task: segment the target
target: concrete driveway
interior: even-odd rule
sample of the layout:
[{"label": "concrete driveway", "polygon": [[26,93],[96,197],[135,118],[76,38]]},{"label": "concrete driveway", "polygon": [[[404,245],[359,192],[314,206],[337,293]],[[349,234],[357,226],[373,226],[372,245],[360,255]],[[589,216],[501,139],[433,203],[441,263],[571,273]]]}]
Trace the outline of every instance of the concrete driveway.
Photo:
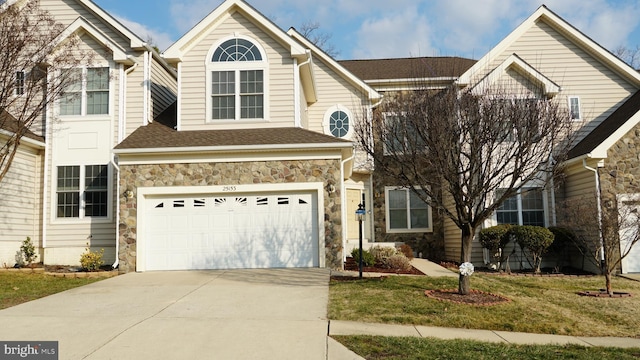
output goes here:
[{"label": "concrete driveway", "polygon": [[327,310],[329,271],[325,269],[276,269],[272,270],[196,271],[129,273],[0,311],[0,339],[4,341],[59,341],[59,359],[327,359]]}]

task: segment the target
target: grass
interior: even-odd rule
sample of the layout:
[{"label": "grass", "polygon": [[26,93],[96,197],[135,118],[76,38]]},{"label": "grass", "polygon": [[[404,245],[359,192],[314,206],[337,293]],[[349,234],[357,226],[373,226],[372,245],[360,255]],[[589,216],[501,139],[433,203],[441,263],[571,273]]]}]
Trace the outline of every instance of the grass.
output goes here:
[{"label": "grass", "polygon": [[488,343],[466,340],[445,340],[403,337],[346,336],[332,336],[338,341],[366,359],[371,360],[394,360],[443,359],[452,360],[517,359],[521,360],[538,359],[567,359],[578,360],[585,359],[637,360],[640,356],[640,349],[630,349],[595,347],[585,347],[574,345],[523,345]]},{"label": "grass", "polygon": [[471,306],[427,298],[423,291],[430,289],[457,289],[457,278],[413,277],[390,276],[382,280],[368,279],[353,281],[330,281],[329,319],[378,323],[407,324],[459,328],[495,330],[579,336],[607,336],[640,337],[640,329],[636,323],[640,316],[640,282],[615,277],[613,284],[614,291],[632,292],[633,297],[621,298],[602,298],[579,296],[578,291],[601,289],[604,284],[604,277],[532,277],[500,276],[476,274],[471,279],[471,288],[505,296],[512,300],[507,303],[486,307]]},{"label": "grass", "polygon": [[1,272],[0,273],[0,309],[4,309],[13,306],[80,286],[86,285],[103,279],[100,278],[69,278],[55,277],[40,273]]}]

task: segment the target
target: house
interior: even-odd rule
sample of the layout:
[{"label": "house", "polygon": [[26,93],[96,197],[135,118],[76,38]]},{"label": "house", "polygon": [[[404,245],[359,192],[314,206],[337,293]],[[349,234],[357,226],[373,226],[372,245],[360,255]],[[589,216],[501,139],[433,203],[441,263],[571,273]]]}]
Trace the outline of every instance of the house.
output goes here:
[{"label": "house", "polygon": [[[533,219],[545,227],[556,223],[560,200],[596,192],[604,202],[622,194],[633,199],[638,156],[635,147],[638,120],[640,75],[543,5],[479,61],[455,57],[435,57],[336,61],[292,28],[284,31],[243,0],[226,0],[161,55],[89,0],[54,0],[41,4],[95,53],[99,65],[81,70],[87,76],[97,68],[108,69],[108,86],[102,90],[107,100],[101,113],[88,115],[82,102],[79,113],[67,114],[68,106],[58,103],[47,113],[42,132],[30,134],[22,144],[20,155],[0,188],[1,197],[12,200],[0,203],[0,261],[11,265],[22,240],[30,235],[46,264],[75,264],[88,245],[93,250],[104,248],[106,261],[124,271],[291,267],[342,267],[345,256],[358,240],[360,226],[354,215],[361,202],[367,206],[364,234],[366,245],[408,243],[423,257],[453,261],[460,260],[460,234],[453,224],[373,167],[371,160],[355,146],[354,127],[373,113],[388,93],[413,90],[417,81],[432,88],[485,86],[507,79],[534,93],[563,100],[580,125],[580,140],[567,163],[566,180],[559,189],[545,188],[528,193],[537,197],[526,202],[519,195],[486,223],[487,227],[508,218]],[[474,264],[485,261],[481,247],[475,243]],[[636,252],[624,266],[634,269],[640,258]],[[96,189],[86,187],[87,182],[106,184]]]},{"label": "house", "polygon": [[[90,62],[73,70],[78,72],[78,82],[73,85],[74,96],[59,98],[22,139],[15,159],[0,187],[0,266],[13,266],[22,241],[29,237],[39,251],[38,261],[43,261],[47,264],[77,264],[82,253],[89,247],[94,250],[105,249],[105,263],[117,265],[117,241],[119,198],[118,165],[112,149],[134,130],[150,122],[176,100],[177,84],[175,72],[151,47],[90,0],[40,1],[39,6],[65,28],[60,43],[72,36],[78,36],[80,40],[79,50],[89,55]],[[13,129],[4,122],[5,126],[0,132],[0,136],[9,136]]]}]

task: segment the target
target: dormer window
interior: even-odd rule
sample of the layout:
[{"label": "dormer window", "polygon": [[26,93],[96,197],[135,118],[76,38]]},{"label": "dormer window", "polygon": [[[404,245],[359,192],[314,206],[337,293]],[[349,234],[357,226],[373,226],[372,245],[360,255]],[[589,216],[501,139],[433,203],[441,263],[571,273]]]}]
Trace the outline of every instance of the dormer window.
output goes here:
[{"label": "dormer window", "polygon": [[209,94],[210,98],[208,102],[209,112],[208,120],[212,121],[237,120],[261,120],[266,118],[265,113],[265,78],[266,65],[262,49],[255,43],[248,39],[236,37],[225,41],[215,47],[208,63]]}]

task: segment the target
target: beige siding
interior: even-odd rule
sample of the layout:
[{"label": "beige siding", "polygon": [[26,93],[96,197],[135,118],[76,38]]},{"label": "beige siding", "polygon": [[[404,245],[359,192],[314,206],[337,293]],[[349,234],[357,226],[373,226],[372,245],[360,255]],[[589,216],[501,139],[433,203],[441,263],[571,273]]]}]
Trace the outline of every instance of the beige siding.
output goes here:
[{"label": "beige siding", "polygon": [[125,131],[124,138],[129,135],[139,127],[144,125],[143,111],[144,109],[144,81],[143,56],[138,56],[135,61],[140,65],[131,70],[131,72],[126,76],[125,117]]},{"label": "beige siding", "polygon": [[[189,51],[183,59],[181,66],[181,130],[213,129],[267,127],[289,127],[294,125],[294,65],[290,53],[286,48],[240,14],[236,12],[222,22]],[[264,102],[269,104],[269,108],[266,121],[255,123],[237,122],[229,121],[218,123],[206,122],[206,107],[210,103],[206,95],[207,91],[205,63],[208,61],[207,56],[211,48],[221,40],[230,36],[235,33],[249,37],[262,46],[267,55],[268,68],[267,73],[268,82]]]},{"label": "beige siding", "polygon": [[309,106],[308,116],[309,118],[309,130],[320,132],[324,132],[323,123],[325,114],[329,108],[337,105],[341,105],[345,107],[350,111],[354,121],[360,121],[363,117],[364,110],[369,105],[368,96],[363,93],[320,60],[316,59],[314,62],[314,74],[316,82],[318,101]]},{"label": "beige siding", "polygon": [[67,26],[80,17],[82,17],[108,37],[114,42],[124,49],[128,49],[130,45],[130,41],[123,36],[105,21],[97,17],[77,1],[73,0],[58,0],[54,1],[48,0],[40,1],[40,3],[42,8],[50,12],[58,22],[65,26]]},{"label": "beige siding", "polygon": [[[461,231],[455,223],[448,217],[444,217],[444,232],[445,256],[445,260],[457,262],[460,261],[461,251]],[[453,211],[455,208],[453,199],[448,193],[442,194],[445,198],[445,207]]]},{"label": "beige siding", "polygon": [[152,115],[154,119],[169,106],[176,101],[177,91],[177,79],[159,63],[157,59],[152,59],[151,64],[151,103]]},{"label": "beige siding", "polygon": [[40,194],[42,178],[40,155],[36,152],[23,146],[16,155],[7,174],[2,181],[0,188],[0,235],[0,266],[6,265],[11,266],[15,263],[15,255],[23,241],[29,236],[36,247],[40,247],[40,237],[41,229],[39,225],[40,216],[39,212],[41,199]]},{"label": "beige siding", "polygon": [[583,49],[577,46],[548,24],[540,21],[525,33],[502,53],[494,58],[483,71],[475,75],[476,80],[482,79],[487,72],[499,65],[508,57],[515,53],[525,61],[560,86],[562,90],[556,97],[563,106],[567,106],[567,96],[580,96],[582,114],[587,122],[582,131],[580,137],[585,135],[607,117],[620,104],[636,91],[634,86],[600,62]]}]

